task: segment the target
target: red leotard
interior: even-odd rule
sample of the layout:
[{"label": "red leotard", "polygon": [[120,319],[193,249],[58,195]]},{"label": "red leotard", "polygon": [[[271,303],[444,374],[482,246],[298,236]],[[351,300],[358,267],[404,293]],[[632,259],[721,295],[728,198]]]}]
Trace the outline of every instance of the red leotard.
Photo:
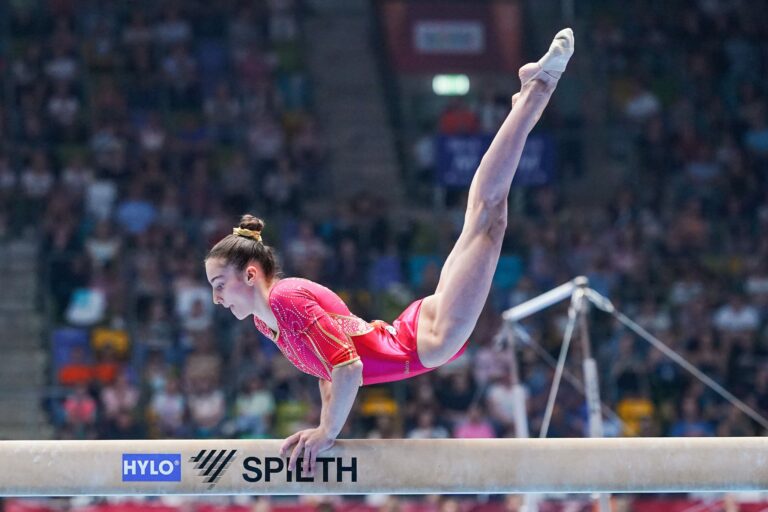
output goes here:
[{"label": "red leotard", "polygon": [[[290,278],[279,281],[270,292],[268,302],[278,322],[279,333],[275,333],[262,321],[254,315],[254,322],[259,331],[274,341],[282,352],[299,370],[322,379],[331,380],[331,369],[361,360],[363,364],[363,385],[395,381],[428,372],[432,369],[423,366],[418,357],[416,341],[418,318],[422,300],[415,301],[390,325],[382,321],[367,322],[353,315],[344,303],[334,292],[323,286],[305,279]],[[465,344],[451,360],[460,356],[465,350]]]}]

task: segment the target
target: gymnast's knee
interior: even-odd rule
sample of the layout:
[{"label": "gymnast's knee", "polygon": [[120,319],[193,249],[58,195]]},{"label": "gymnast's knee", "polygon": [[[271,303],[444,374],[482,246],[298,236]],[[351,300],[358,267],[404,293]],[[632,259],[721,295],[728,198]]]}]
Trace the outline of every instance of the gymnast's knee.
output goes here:
[{"label": "gymnast's knee", "polygon": [[465,343],[467,338],[466,328],[458,328],[454,329],[446,328],[437,328],[431,335],[418,339],[417,345],[419,358],[422,364],[428,368],[435,368],[441,366],[449,361]]}]

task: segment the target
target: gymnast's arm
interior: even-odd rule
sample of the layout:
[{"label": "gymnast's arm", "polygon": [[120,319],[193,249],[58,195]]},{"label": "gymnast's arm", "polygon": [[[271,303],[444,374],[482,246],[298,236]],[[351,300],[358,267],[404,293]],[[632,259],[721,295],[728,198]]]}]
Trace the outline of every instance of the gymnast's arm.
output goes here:
[{"label": "gymnast's arm", "polygon": [[292,435],[285,440],[280,450],[281,456],[285,456],[290,450],[290,457],[288,466],[291,471],[295,470],[298,458],[303,457],[302,473],[309,475],[314,474],[318,453],[327,450],[333,445],[343,426],[348,416],[362,381],[363,363],[357,358],[347,364],[340,365],[333,369],[330,382],[321,379],[320,388],[322,404],[320,425],[316,428],[303,430]]},{"label": "gymnast's arm", "polygon": [[326,420],[327,413],[328,409],[328,402],[330,401],[331,391],[331,382],[324,379],[318,379],[319,388],[321,399],[321,411],[320,424],[323,424]]},{"label": "gymnast's arm", "polygon": [[320,427],[335,439],[340,433],[350,412],[362,380],[363,368],[363,363],[358,359],[347,364],[333,368],[330,382],[320,379],[320,387],[322,403]]},{"label": "gymnast's arm", "polygon": [[[363,365],[351,339],[317,302],[313,297],[299,291],[285,298],[291,301],[293,311],[301,311],[302,315],[290,319],[301,326],[306,343],[311,346],[316,356],[330,371],[330,385],[321,385],[321,395],[323,402],[320,425],[316,428],[303,430],[288,437],[280,448],[281,456],[290,452],[289,469],[294,470],[298,459],[303,453],[303,464],[308,467],[308,473],[313,474],[317,454],[330,448],[343,427],[362,381]],[[323,393],[323,386],[328,386],[328,391]]]}]

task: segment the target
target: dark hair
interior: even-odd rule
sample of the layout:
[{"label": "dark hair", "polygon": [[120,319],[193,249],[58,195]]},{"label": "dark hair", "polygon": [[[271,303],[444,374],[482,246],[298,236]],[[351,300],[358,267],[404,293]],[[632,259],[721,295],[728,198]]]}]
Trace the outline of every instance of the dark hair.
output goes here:
[{"label": "dark hair", "polygon": [[[255,261],[260,264],[266,279],[270,280],[281,272],[273,248],[264,244],[261,240],[232,233],[220,240],[210,251],[204,259],[219,258],[234,266],[239,271],[243,271],[249,263]],[[239,228],[256,232],[260,235],[265,225],[264,221],[249,214],[245,214],[241,217]]]}]

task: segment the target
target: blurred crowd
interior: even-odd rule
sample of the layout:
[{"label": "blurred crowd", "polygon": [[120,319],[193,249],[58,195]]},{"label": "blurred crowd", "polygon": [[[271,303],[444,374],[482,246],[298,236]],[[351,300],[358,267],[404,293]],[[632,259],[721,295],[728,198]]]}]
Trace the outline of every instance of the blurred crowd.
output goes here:
[{"label": "blurred crowd", "polygon": [[[29,236],[43,242],[41,266],[50,320],[52,394],[47,406],[60,438],[279,437],[319,422],[319,396],[315,379],[300,374],[249,322],[238,322],[214,307],[201,264],[206,251],[247,211],[266,219],[265,242],[278,248],[285,274],[316,280],[334,289],[360,318],[392,321],[410,301],[434,291],[442,260],[460,232],[463,216],[462,198],[437,219],[427,212],[393,223],[384,197],[364,192],[349,201],[337,202],[327,184],[332,163],[312,112],[310,80],[303,59],[302,21],[307,9],[298,0],[117,2],[16,0],[8,4],[0,128],[0,237]],[[768,187],[768,116],[764,76],[768,66],[768,26],[761,24],[763,4],[728,0],[671,3],[634,0],[618,9],[596,2],[586,38],[597,76],[606,77],[613,97],[608,129],[628,134],[627,170],[620,193],[585,206],[570,204],[557,185],[525,190],[525,200],[510,216],[500,273],[466,355],[439,371],[395,385],[363,388],[342,436],[369,438],[513,437],[515,430],[510,356],[493,344],[503,311],[580,274],[630,316],[758,411],[768,409],[766,322],[768,311]],[[603,400],[615,413],[607,418],[606,435],[749,435],[763,433],[756,425],[674,364],[607,317],[591,313],[592,344],[600,368]],[[553,371],[541,354],[557,354],[567,317],[561,305],[524,322],[532,338],[518,353],[533,434],[540,428]],[[565,383],[549,426],[549,436],[584,436],[587,416],[579,387]],[[478,111],[461,111],[461,123],[496,131],[501,103],[494,98]],[[306,213],[309,200],[332,203],[333,214],[320,218]],[[580,375],[578,346],[568,364]],[[435,119],[435,134],[446,127],[445,119]],[[429,166],[428,145],[419,149]]]},{"label": "blurred crowd", "polygon": [[[768,229],[768,118],[765,73],[768,69],[767,28],[755,20],[766,13],[767,5],[728,0],[704,0],[696,2],[632,2],[620,10],[598,9],[591,34],[598,74],[609,78],[614,108],[611,123],[629,138],[631,144],[623,190],[599,219],[579,220],[580,230],[568,225],[564,234],[573,240],[568,258],[587,261],[597,287],[620,303],[627,312],[761,414],[768,410],[768,369],[766,327],[768,308],[768,247],[765,236]],[[651,419],[625,424],[625,431],[647,435],[745,435],[765,432],[656,352],[638,343],[626,333],[613,329],[602,343],[603,368],[611,370],[606,386],[621,415],[644,411]]]}]

